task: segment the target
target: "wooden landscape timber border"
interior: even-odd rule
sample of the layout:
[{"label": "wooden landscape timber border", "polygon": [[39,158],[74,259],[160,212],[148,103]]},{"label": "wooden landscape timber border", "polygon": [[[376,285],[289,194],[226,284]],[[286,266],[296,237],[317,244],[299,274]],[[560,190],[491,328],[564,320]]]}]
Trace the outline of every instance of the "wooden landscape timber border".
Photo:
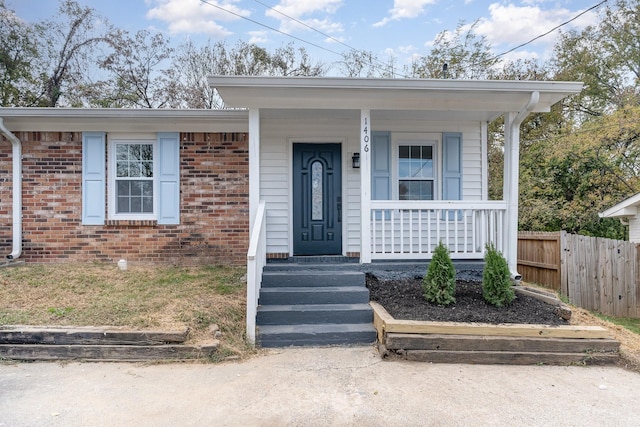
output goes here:
[{"label": "wooden landscape timber border", "polygon": [[0,325],[0,359],[30,361],[74,360],[91,361],[125,361],[129,362],[170,360],[174,361],[206,358],[211,357],[218,351],[219,341],[213,340],[201,345],[188,345],[184,344],[189,332],[188,328],[172,331],[138,331],[109,327],[65,327],[49,326],[43,327],[20,325]]},{"label": "wooden landscape timber border", "polygon": [[[374,313],[374,323],[377,333],[379,354],[384,358],[394,355],[407,360],[440,363],[502,364],[549,364],[558,365],[581,364],[616,364],[619,359],[619,342],[611,338],[608,329],[597,326],[562,326],[515,324],[487,324],[401,320],[393,318],[379,303],[371,302]],[[566,314],[568,307],[558,300],[552,300],[542,291],[527,289],[519,289],[543,301],[552,302]]]}]

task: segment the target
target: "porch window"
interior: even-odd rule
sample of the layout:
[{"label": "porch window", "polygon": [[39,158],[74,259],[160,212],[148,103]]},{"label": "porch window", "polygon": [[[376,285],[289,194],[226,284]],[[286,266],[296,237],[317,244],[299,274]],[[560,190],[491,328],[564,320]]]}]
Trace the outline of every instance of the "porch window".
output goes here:
[{"label": "porch window", "polygon": [[156,145],[155,141],[113,141],[111,153],[111,203],[110,208],[111,216],[116,219],[155,219],[155,188],[156,166],[155,157]]},{"label": "porch window", "polygon": [[432,145],[398,145],[398,196],[399,200],[434,200],[434,150]]},{"label": "porch window", "polygon": [[433,133],[397,133],[378,131],[372,133],[371,185],[372,189],[372,200],[462,200],[462,133],[455,132]]}]

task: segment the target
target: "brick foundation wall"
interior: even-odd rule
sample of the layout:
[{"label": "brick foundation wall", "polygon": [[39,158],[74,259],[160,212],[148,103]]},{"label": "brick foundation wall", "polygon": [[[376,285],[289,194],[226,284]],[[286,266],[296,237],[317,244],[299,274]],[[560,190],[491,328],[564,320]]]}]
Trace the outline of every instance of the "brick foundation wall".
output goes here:
[{"label": "brick foundation wall", "polygon": [[[97,261],[114,262],[123,257],[129,261],[183,264],[244,264],[249,241],[248,202],[248,150],[247,135],[243,133],[182,133],[180,152],[181,176],[181,220],[179,225],[158,225],[153,221],[107,221],[103,226],[87,226],[81,224],[82,204],[82,134],[69,132],[15,132],[23,145],[23,252],[21,259],[29,262]],[[11,252],[12,232],[12,186],[11,143],[0,136],[0,257]]]}]

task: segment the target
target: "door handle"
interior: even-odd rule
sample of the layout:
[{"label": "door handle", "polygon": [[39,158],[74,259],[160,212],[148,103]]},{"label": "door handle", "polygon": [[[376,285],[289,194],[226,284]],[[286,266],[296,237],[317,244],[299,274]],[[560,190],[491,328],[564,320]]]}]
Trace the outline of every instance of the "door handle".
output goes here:
[{"label": "door handle", "polygon": [[339,195],[339,197],[337,197],[336,205],[337,211],[337,220],[340,224],[341,220],[342,202],[342,199]]}]

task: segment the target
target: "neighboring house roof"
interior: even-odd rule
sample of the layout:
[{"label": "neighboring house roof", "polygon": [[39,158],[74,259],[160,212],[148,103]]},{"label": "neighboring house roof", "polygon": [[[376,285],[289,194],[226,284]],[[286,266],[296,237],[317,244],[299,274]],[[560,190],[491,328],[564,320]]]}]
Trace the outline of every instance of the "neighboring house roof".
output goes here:
[{"label": "neighboring house roof", "polygon": [[248,113],[244,110],[177,109],[136,109],[72,108],[0,108],[0,117],[4,120],[5,126],[13,132],[26,131],[57,131],[61,132],[84,131],[152,132],[161,131],[186,132],[248,132]]},{"label": "neighboring house roof", "polygon": [[639,193],[625,200],[598,214],[602,218],[622,218],[635,216],[638,212],[638,206],[640,206],[640,193]]},{"label": "neighboring house roof", "polygon": [[228,107],[240,108],[287,109],[293,110],[306,109],[358,110],[365,109],[382,111],[386,117],[405,117],[403,111],[424,112],[423,116],[433,120],[464,119],[490,121],[507,112],[518,112],[529,102],[532,92],[539,92],[539,102],[532,112],[549,112],[551,106],[567,96],[581,91],[584,84],[577,82],[474,80],[350,78],[304,77],[267,77],[211,76],[208,83],[217,90]]}]

